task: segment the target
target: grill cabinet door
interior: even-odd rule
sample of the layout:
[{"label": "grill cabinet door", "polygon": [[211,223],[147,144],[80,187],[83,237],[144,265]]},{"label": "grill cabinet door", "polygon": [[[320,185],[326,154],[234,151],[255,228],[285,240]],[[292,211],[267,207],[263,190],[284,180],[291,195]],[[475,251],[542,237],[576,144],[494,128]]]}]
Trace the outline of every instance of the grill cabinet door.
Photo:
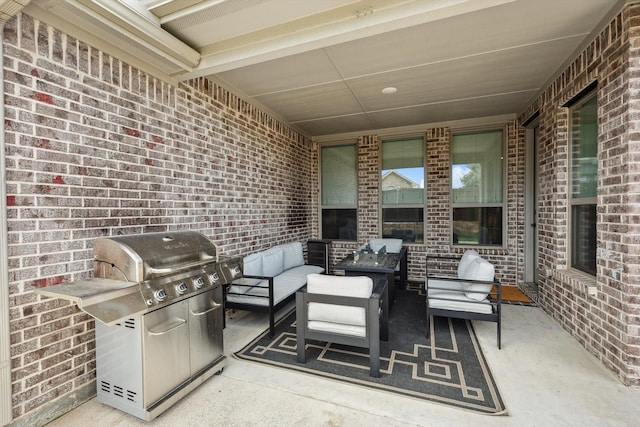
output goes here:
[{"label": "grill cabinet door", "polygon": [[185,381],[190,378],[189,352],[188,301],[181,301],[143,315],[143,350],[144,406],[148,407]]},{"label": "grill cabinet door", "polygon": [[191,344],[190,358],[191,366],[191,374],[195,376],[198,372],[217,360],[223,353],[223,318],[222,295],[222,286],[218,285],[211,290],[188,299],[189,303],[189,324]]}]

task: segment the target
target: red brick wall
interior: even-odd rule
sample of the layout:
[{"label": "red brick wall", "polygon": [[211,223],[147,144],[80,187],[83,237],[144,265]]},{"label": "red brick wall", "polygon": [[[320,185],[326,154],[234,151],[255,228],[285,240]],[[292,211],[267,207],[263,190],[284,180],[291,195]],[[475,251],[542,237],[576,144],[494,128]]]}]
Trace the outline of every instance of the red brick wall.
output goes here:
[{"label": "red brick wall", "polygon": [[312,210],[314,168],[310,141],[286,125],[203,78],[176,87],[159,80],[27,16],[21,15],[8,22],[4,34],[8,226],[9,238],[10,318],[14,417],[20,417],[54,399],[78,389],[95,379],[94,321],[67,301],[40,298],[31,291],[35,288],[92,276],[92,242],[98,236],[182,229],[197,230],[214,239],[223,255],[239,255],[263,249],[279,242],[310,239],[316,214]]},{"label": "red brick wall", "polygon": [[[627,385],[640,385],[640,264],[640,137],[635,126],[640,108],[638,66],[640,55],[640,5],[634,4],[626,7],[580,54],[544,92],[520,119],[525,120],[538,111],[540,123],[538,226],[540,237],[540,305],[589,351],[598,358]],[[599,132],[598,149],[597,236],[597,277],[587,276],[569,269],[568,262],[569,134],[569,109],[562,106],[595,81],[597,85]],[[596,295],[589,295],[589,288],[596,290]]]}]

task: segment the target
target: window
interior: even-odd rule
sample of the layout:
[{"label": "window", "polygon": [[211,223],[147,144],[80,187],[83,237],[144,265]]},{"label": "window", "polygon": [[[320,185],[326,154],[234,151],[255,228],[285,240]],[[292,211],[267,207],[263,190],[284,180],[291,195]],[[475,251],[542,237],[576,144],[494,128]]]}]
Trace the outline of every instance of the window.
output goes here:
[{"label": "window", "polygon": [[571,111],[570,126],[571,151],[570,180],[571,189],[570,206],[571,211],[570,222],[570,255],[572,267],[592,275],[596,275],[596,204],[597,182],[597,140],[598,136],[597,113],[597,99],[596,94],[592,92],[574,106]]},{"label": "window", "polygon": [[452,217],[453,221],[452,238],[454,244],[467,245],[483,245],[502,246],[504,230],[503,179],[504,181],[503,150],[504,144],[503,129],[468,133],[454,134],[452,140]]},{"label": "window", "polygon": [[321,231],[322,239],[357,241],[357,151],[355,143],[350,145],[328,146],[321,148]]},{"label": "window", "polygon": [[424,142],[422,138],[409,139],[382,141],[381,199],[382,213],[382,237],[402,238],[404,242],[424,243]]}]

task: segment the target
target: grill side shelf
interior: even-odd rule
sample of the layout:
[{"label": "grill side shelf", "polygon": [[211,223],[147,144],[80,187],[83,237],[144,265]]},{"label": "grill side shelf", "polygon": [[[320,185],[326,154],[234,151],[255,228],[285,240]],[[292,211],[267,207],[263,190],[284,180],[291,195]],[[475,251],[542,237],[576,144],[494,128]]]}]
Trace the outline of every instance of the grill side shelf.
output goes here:
[{"label": "grill side shelf", "polygon": [[125,317],[131,316],[146,310],[146,306],[141,296],[138,283],[99,278],[90,279],[70,282],[37,289],[33,292],[42,296],[64,299],[76,303],[79,308],[106,324],[110,325]]}]

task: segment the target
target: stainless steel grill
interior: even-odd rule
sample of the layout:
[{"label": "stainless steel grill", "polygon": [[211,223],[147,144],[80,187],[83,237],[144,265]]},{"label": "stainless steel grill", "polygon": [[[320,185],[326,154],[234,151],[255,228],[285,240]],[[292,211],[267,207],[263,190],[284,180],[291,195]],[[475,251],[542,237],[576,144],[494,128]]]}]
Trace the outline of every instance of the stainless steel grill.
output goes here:
[{"label": "stainless steel grill", "polygon": [[241,275],[241,259],[220,260],[214,243],[198,232],[183,231],[121,236],[96,239],[94,243],[94,278],[36,290],[41,295],[62,298],[76,302],[81,309],[99,320],[96,324],[97,396],[99,401],[146,420],[153,419],[212,375],[222,370],[226,359],[223,353],[223,285]]}]

